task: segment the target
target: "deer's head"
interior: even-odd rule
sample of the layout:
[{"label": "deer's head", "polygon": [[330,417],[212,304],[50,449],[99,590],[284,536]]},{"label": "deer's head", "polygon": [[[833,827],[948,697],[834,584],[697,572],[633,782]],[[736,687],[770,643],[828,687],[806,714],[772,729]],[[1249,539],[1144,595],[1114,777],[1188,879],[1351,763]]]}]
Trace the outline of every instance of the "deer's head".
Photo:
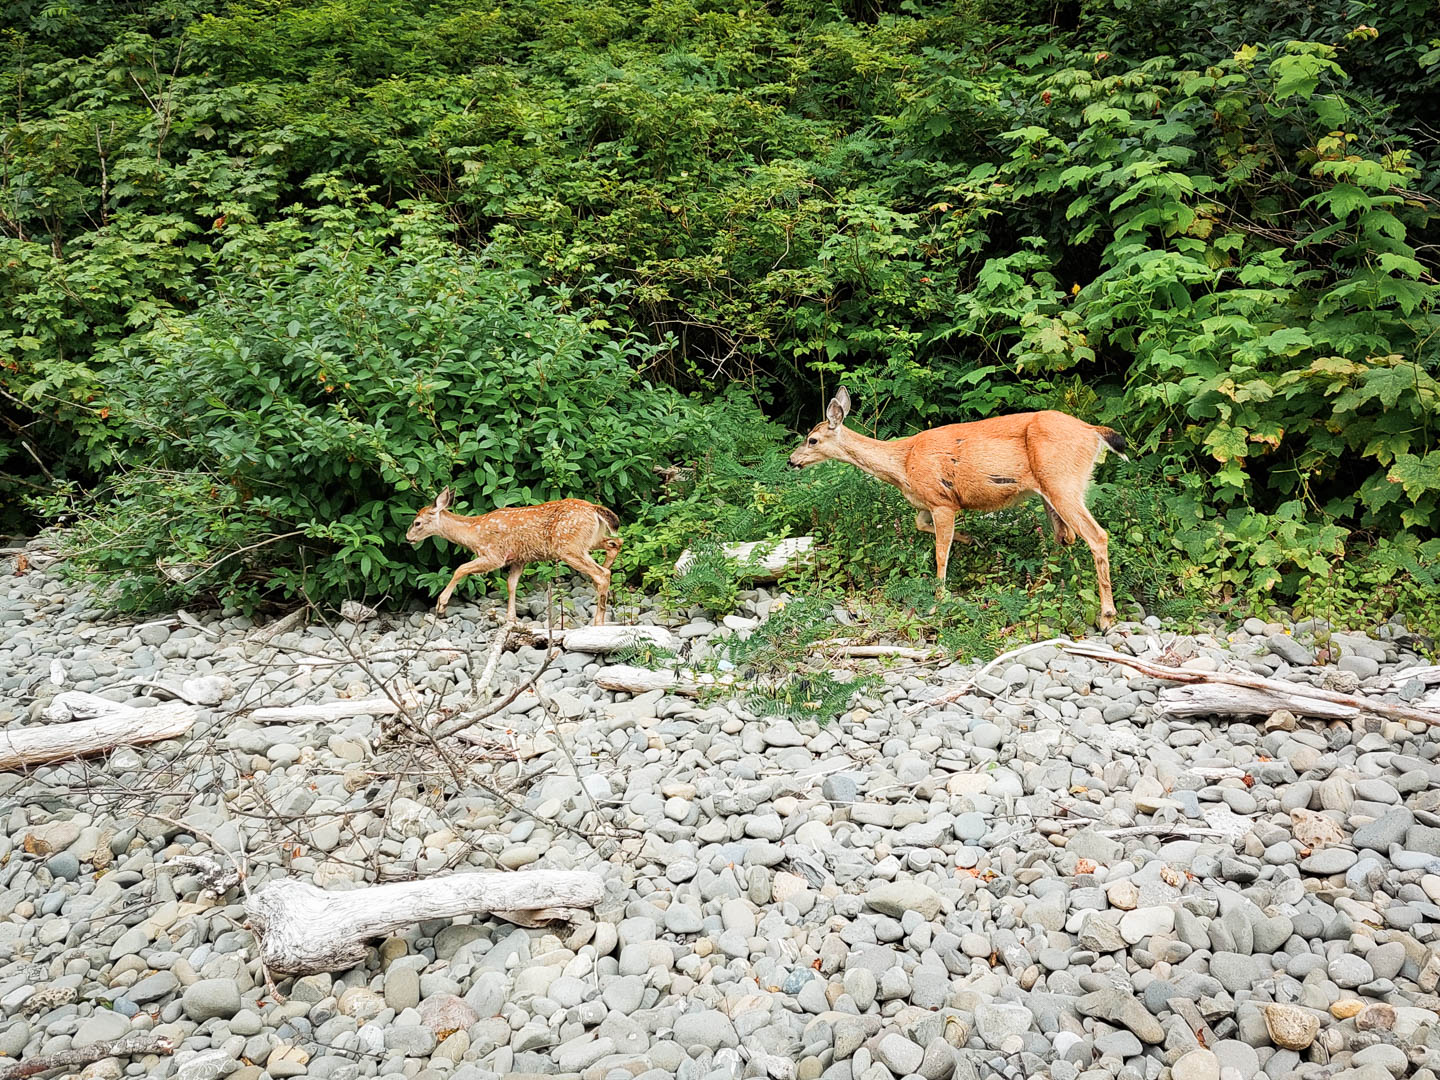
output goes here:
[{"label": "deer's head", "polygon": [[850,397],[845,387],[841,386],[826,408],[826,420],[813,428],[799,447],[790,455],[788,462],[793,467],[803,467],[841,456],[840,445],[844,429],[843,423],[851,408]]},{"label": "deer's head", "polygon": [[449,509],[453,501],[453,492],[447,487],[428,505],[418,512],[406,535],[406,539],[413,544],[417,544],[429,537],[439,534],[441,525],[441,514]]}]

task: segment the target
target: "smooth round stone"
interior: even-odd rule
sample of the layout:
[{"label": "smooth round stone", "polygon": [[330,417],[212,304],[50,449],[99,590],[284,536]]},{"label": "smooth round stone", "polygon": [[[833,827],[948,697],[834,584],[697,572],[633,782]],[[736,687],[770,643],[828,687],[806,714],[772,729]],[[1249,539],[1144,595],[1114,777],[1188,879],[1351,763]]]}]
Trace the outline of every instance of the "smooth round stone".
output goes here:
[{"label": "smooth round stone", "polygon": [[1300,866],[1301,870],[1308,873],[1326,876],[1343,873],[1355,865],[1359,857],[1355,851],[1337,847],[1327,847],[1316,852],[1301,861]]}]

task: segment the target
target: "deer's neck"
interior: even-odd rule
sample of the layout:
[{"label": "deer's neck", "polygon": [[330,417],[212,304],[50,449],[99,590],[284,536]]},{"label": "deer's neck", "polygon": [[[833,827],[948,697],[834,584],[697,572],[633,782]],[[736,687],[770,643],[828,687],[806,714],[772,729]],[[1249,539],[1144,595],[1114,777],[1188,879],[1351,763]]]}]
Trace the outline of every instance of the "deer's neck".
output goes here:
[{"label": "deer's neck", "polygon": [[909,489],[905,463],[913,436],[892,440],[877,440],[847,429],[840,445],[841,459],[884,482],[905,491]]},{"label": "deer's neck", "polygon": [[474,549],[477,537],[472,527],[478,518],[475,517],[459,515],[443,510],[439,516],[437,531],[441,537],[459,546]]}]

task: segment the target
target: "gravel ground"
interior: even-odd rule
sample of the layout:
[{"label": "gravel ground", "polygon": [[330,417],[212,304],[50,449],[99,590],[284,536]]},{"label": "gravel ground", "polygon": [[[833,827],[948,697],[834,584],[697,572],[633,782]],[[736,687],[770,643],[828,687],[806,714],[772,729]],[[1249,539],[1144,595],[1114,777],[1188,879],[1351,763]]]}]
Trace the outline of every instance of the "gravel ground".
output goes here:
[{"label": "gravel ground", "polygon": [[[734,701],[607,693],[593,685],[602,658],[567,651],[541,678],[449,763],[387,738],[385,717],[261,726],[248,709],[372,695],[400,678],[456,709],[473,693],[500,603],[457,605],[441,623],[420,612],[292,629],[273,637],[233,612],[122,625],[52,575],[0,566],[0,724],[30,726],[59,691],[84,690],[145,707],[188,679],[210,676],[223,697],[184,738],[0,778],[0,1065],[132,1034],[168,1035],[174,1055],[98,1061],[83,1077],[406,1077],[472,1080],[543,1075],[605,1080],[988,1078],[1248,1080],[1253,1077],[1434,1077],[1440,1053],[1440,741],[1424,725],[1162,719],[1155,711],[1159,682],[1045,647],[1019,655],[951,704],[926,704],[973,676],[977,665],[900,665],[832,725],[758,719]],[[215,900],[180,856],[243,850],[249,886],[288,875],[330,888],[462,869],[579,868],[601,873],[607,889],[591,924],[527,930],[493,918],[425,923],[375,945],[361,967],[266,985],[236,889]],[[1401,672],[1427,664],[1401,623],[1329,639],[1339,663],[1315,668],[1314,626],[1249,621],[1222,636],[1182,636],[1128,623],[1104,636],[1111,647],[1192,667],[1394,688],[1386,699],[1413,702],[1435,692]],[[643,607],[625,618],[671,625],[691,652],[721,648],[728,628]],[[539,666],[539,650],[504,653],[494,685],[500,699]],[[742,616],[764,619],[783,595],[745,593]]]}]

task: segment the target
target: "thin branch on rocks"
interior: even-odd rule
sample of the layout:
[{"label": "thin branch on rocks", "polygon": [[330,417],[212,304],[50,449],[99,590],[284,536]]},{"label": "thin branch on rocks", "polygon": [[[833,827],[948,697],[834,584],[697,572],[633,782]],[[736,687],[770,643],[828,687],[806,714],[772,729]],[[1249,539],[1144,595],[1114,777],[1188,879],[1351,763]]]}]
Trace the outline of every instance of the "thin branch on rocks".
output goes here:
[{"label": "thin branch on rocks", "polygon": [[34,1057],[0,1071],[0,1080],[22,1080],[51,1070],[63,1068],[72,1069],[83,1067],[108,1058],[133,1057],[148,1055],[169,1055],[175,1053],[176,1043],[167,1037],[147,1035],[137,1035],[114,1040],[95,1043],[43,1056]]},{"label": "thin branch on rocks", "polygon": [[1073,655],[1128,666],[1152,677],[1189,685],[1181,689],[1169,689],[1161,693],[1160,710],[1170,716],[1223,714],[1232,715],[1265,715],[1283,708],[1295,714],[1334,720],[1351,720],[1367,714],[1393,720],[1440,726],[1440,713],[1327,690],[1302,683],[1294,683],[1231,672],[1190,670],[1165,666],[1084,643],[1068,642],[1061,647]]},{"label": "thin branch on rocks", "polygon": [[936,706],[951,703],[959,700],[979,688],[977,682],[1002,664],[1030,651],[1045,647],[1062,647],[1074,643],[1068,638],[1057,637],[1037,642],[1028,643],[997,656],[977,671],[953,691],[938,697],[909,706],[906,711],[907,714],[915,714]]}]

